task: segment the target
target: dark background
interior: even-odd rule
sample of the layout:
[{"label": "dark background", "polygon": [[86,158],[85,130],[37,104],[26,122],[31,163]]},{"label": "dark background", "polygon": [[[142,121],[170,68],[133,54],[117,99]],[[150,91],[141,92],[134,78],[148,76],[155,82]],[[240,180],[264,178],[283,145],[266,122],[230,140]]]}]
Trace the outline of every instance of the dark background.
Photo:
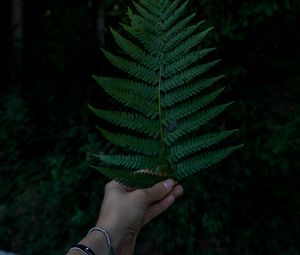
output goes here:
[{"label": "dark background", "polygon": [[[88,111],[87,104],[105,108],[111,101],[91,78],[92,74],[103,74],[108,75],[114,71],[101,54],[100,46],[115,52],[117,48],[108,32],[109,25],[119,30],[119,21],[126,22],[127,1],[113,0],[103,2],[95,0],[13,0],[3,2],[1,10],[3,36],[1,38],[0,83],[0,248],[27,255],[38,254],[63,255],[71,245],[77,242],[96,221],[106,179],[88,167],[87,153],[114,150],[95,130],[94,125],[98,120]],[[217,55],[224,60],[217,71],[227,75],[223,82],[227,88],[224,98],[236,101],[234,105],[224,116],[226,127],[241,127],[239,136],[231,139],[233,143],[244,143],[245,147],[224,161],[216,168],[206,170],[184,181],[185,194],[169,211],[149,225],[139,236],[136,254],[182,254],[293,255],[300,254],[300,163],[299,159],[300,93],[300,4],[299,0],[213,0],[191,0],[188,12],[197,12],[197,20],[206,19],[208,24],[216,28],[207,40],[208,45],[218,47]]]}]

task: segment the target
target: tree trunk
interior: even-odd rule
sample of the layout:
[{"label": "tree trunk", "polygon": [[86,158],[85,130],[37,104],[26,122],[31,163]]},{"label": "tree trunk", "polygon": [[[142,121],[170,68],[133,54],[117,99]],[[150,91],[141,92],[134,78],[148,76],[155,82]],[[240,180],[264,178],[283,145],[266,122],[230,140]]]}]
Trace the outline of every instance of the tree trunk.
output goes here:
[{"label": "tree trunk", "polygon": [[105,17],[104,4],[102,0],[96,0],[95,3],[94,7],[96,11],[96,30],[97,42],[100,47],[104,46],[105,42]]},{"label": "tree trunk", "polygon": [[23,0],[12,0],[11,5],[12,10],[12,14],[11,18],[12,34],[11,41],[12,39],[12,56],[11,75],[9,91],[14,93],[18,93],[20,91],[22,82],[22,77],[23,55]]}]

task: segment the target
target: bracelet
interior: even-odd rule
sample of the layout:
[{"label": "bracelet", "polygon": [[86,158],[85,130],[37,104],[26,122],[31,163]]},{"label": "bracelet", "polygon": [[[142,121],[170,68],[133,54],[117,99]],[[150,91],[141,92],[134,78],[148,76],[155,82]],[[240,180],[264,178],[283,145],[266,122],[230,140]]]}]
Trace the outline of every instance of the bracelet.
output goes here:
[{"label": "bracelet", "polygon": [[115,254],[114,250],[112,246],[110,237],[106,230],[103,229],[98,227],[95,227],[91,229],[88,232],[88,234],[92,232],[93,231],[98,231],[105,235],[106,240],[107,242],[109,253],[109,255],[115,255]]}]

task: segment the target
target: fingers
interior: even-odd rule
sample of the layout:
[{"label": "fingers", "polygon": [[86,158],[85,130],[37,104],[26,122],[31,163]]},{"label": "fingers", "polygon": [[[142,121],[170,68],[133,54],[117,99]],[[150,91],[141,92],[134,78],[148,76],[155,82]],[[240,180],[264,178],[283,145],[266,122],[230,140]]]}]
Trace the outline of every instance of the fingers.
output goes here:
[{"label": "fingers", "polygon": [[183,187],[180,185],[176,185],[170,193],[169,195],[172,195],[176,198],[182,195],[183,193]]},{"label": "fingers", "polygon": [[167,209],[174,203],[175,199],[173,195],[169,195],[162,200],[156,203],[149,208],[145,215],[143,223],[143,226],[150,222],[151,220],[159,215]]},{"label": "fingers", "polygon": [[169,208],[174,202],[176,198],[182,195],[183,191],[183,187],[180,185],[176,185],[168,195],[164,198],[158,202],[155,203],[149,207],[144,218],[143,225],[144,226],[154,218],[156,217]]},{"label": "fingers", "polygon": [[144,191],[146,195],[147,203],[149,205],[157,201],[161,200],[168,195],[168,194],[173,188],[175,184],[176,184],[174,180],[170,179],[168,179],[155,185],[149,188],[145,189],[144,190]]}]

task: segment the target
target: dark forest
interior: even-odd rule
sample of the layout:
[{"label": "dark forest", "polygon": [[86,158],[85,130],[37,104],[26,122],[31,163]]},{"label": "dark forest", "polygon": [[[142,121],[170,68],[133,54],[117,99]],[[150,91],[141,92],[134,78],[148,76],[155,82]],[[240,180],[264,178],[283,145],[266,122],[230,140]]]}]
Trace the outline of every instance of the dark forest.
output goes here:
[{"label": "dark forest", "polygon": [[[118,150],[115,146],[107,142],[94,126],[100,121],[88,109],[88,103],[101,108],[115,104],[94,81],[92,75],[116,75],[116,70],[103,56],[100,46],[115,53],[118,49],[110,33],[109,26],[122,33],[121,23],[128,23],[127,6],[133,4],[129,1],[113,0],[102,1],[98,0],[11,0],[4,2],[1,11],[3,31],[0,64],[1,69],[0,88],[0,249],[26,255],[43,254],[65,254],[69,247],[81,238],[97,219],[105,185],[108,179],[89,167],[89,153],[102,153]],[[205,42],[208,46],[217,48],[216,55],[223,60],[216,68],[216,72],[227,76],[222,82],[226,89],[222,97],[236,103],[222,117],[222,128],[240,128],[239,133],[230,140],[245,146],[219,164],[183,181],[185,193],[174,206],[144,229],[137,242],[136,254],[155,255],[170,254],[205,255],[300,255],[300,55],[300,0],[213,0],[190,0],[188,12],[195,12],[197,20],[204,20],[214,29]]]}]

